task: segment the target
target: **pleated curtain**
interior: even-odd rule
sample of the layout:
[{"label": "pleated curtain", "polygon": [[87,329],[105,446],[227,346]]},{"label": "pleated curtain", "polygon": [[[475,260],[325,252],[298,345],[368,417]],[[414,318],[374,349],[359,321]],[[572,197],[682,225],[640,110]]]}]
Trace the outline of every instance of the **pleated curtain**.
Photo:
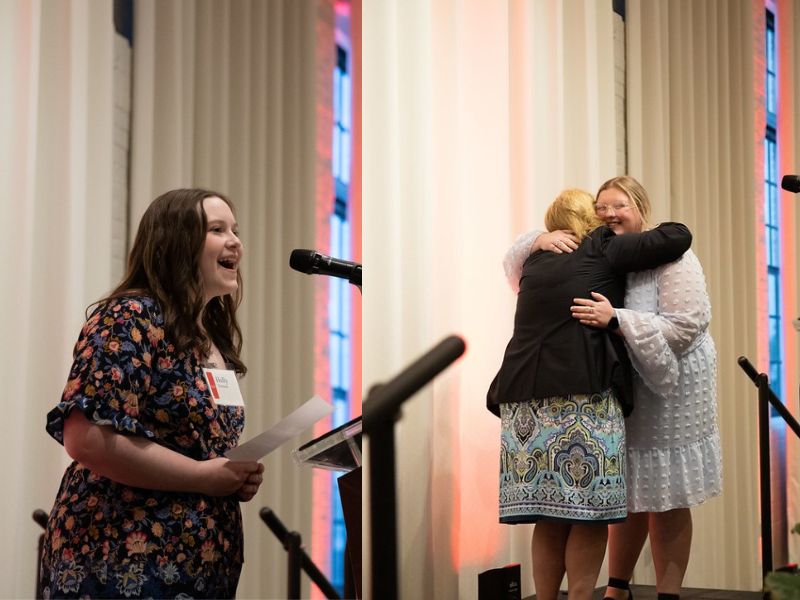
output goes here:
[{"label": "pleated curtain", "polygon": [[[497,525],[499,422],[484,409],[484,397],[511,333],[514,303],[503,277],[500,259],[516,233],[541,226],[545,208],[562,187],[584,187],[592,191],[627,164],[627,171],[644,182],[654,201],[655,220],[682,219],[695,231],[695,249],[706,271],[713,310],[712,333],[720,353],[719,404],[725,472],[724,495],[695,510],[695,536],[686,587],[760,588],[756,441],[752,390],[734,361],[739,354],[758,356],[756,240],[758,191],[756,162],[754,34],[756,2],[628,2],[624,111],[615,106],[615,22],[610,5],[593,2],[511,2],[499,4],[427,0],[400,3],[387,0],[364,6],[364,187],[367,200],[364,209],[364,254],[375,282],[364,302],[365,347],[382,348],[363,357],[365,388],[389,377],[448,333],[462,334],[468,343],[466,356],[405,405],[397,430],[399,549],[402,597],[475,597],[478,572],[515,561],[523,565],[523,595],[533,593],[530,569],[530,527]],[[638,583],[654,582],[652,562],[646,550],[635,575]]]},{"label": "pleated curtain", "polygon": [[488,3],[478,1],[388,0],[364,3],[364,234],[364,256],[371,283],[364,300],[364,389],[390,377],[445,336],[455,332],[467,340],[467,355],[405,405],[397,427],[400,584],[402,598],[475,598],[478,572],[514,561],[523,565],[523,595],[531,595],[530,526],[507,527],[497,524],[499,421],[484,408],[485,395],[511,333],[515,298],[505,282],[500,259],[516,234],[540,225],[546,206],[566,186],[593,187],[615,168],[613,30],[611,11],[595,2],[533,2]]},{"label": "pleated curtain", "polygon": [[[694,510],[694,535],[686,586],[731,589],[758,589],[760,580],[758,499],[757,392],[735,361],[742,354],[766,371],[764,340],[758,341],[758,314],[765,314],[765,298],[759,297],[757,278],[766,276],[763,246],[763,220],[759,221],[759,208],[763,212],[763,163],[756,160],[764,135],[764,110],[758,110],[757,89],[763,89],[763,63],[757,60],[764,53],[755,36],[759,22],[763,31],[763,2],[651,2],[635,0],[627,3],[628,58],[628,157],[631,173],[639,178],[651,194],[657,218],[684,221],[694,232],[693,248],[703,266],[712,307],[711,333],[718,351],[718,411],[721,430],[724,483],[722,496]],[[656,582],[648,551],[634,574],[637,582]]]},{"label": "pleated curtain", "polygon": [[[800,0],[779,0],[778,5],[779,66],[778,76],[781,97],[779,135],[782,140],[779,161],[781,175],[800,174],[800,38],[796,34],[800,29]],[[798,315],[798,299],[797,282],[800,278],[798,256],[799,249],[796,232],[800,231],[800,213],[797,209],[798,195],[782,191],[781,201],[784,217],[783,222],[794,232],[784,240],[784,254],[788,276],[784,279],[792,284],[784,301],[787,322],[784,334],[790,340],[792,353],[787,355],[787,361],[792,378],[787,378],[786,403],[797,420],[800,413],[799,401],[800,385],[797,374],[799,365],[798,332],[790,322]],[[791,432],[787,432],[786,488],[787,498],[787,526],[791,527],[800,521],[800,442]],[[790,535],[788,541],[788,559],[796,562],[800,556],[800,535]]]},{"label": "pleated curtain", "polygon": [[49,512],[68,460],[65,451],[44,431],[45,415],[59,401],[86,306],[110,288],[117,269],[113,222],[121,207],[114,195],[112,180],[112,132],[114,35],[111,3],[14,1],[0,2],[0,142],[0,205],[6,226],[0,241],[2,290],[0,294],[0,376],[3,380],[5,415],[0,421],[0,433],[7,453],[3,493],[0,497],[0,526],[7,540],[0,553],[0,597],[32,597],[34,592],[37,539],[42,530],[30,517],[36,507]]}]

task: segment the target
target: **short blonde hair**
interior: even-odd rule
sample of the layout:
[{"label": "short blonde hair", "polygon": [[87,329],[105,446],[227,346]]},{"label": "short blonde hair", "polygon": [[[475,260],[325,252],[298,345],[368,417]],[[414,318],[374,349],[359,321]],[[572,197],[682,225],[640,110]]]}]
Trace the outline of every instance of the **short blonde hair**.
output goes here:
[{"label": "short blonde hair", "polygon": [[648,195],[642,184],[632,177],[628,175],[622,175],[608,180],[600,186],[596,198],[599,198],[601,192],[611,188],[616,188],[626,194],[633,203],[641,218],[643,225],[643,229],[646,229],[649,223],[651,208],[651,203]]},{"label": "short blonde hair", "polygon": [[548,208],[545,217],[545,225],[548,231],[563,230],[571,230],[580,241],[601,224],[595,213],[594,199],[590,193],[580,189],[573,189],[563,190]]}]

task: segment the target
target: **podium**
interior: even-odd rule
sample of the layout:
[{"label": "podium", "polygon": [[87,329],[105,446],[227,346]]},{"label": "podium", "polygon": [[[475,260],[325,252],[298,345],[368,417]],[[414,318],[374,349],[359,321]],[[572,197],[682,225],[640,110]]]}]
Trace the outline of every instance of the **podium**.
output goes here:
[{"label": "podium", "polygon": [[338,479],[338,483],[347,537],[345,552],[345,598],[362,598],[361,583],[362,579],[361,508],[362,420],[360,416],[310,441],[292,452],[295,462],[327,470],[345,472]]},{"label": "podium", "polygon": [[292,452],[293,459],[299,464],[306,464],[316,467],[334,471],[350,472],[361,467],[362,418],[360,416],[314,439]]}]

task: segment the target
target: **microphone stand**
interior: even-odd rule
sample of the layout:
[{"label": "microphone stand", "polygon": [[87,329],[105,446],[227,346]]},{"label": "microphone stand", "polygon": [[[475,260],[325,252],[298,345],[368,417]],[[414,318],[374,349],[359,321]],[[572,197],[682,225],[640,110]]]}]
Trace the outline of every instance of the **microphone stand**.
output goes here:
[{"label": "microphone stand", "polygon": [[[35,598],[43,598],[41,576],[41,566],[44,549],[44,542],[45,534],[41,533],[38,539],[37,546],[36,592]],[[48,514],[40,509],[35,509],[32,515],[33,520],[45,530],[47,529]]]},{"label": "microphone stand", "polygon": [[755,368],[746,357],[740,356],[737,361],[742,369],[758,388],[758,426],[761,528],[762,580],[773,570],[771,494],[770,455],[770,419],[769,406],[771,405],[783,419],[792,431],[800,438],[800,425],[770,387],[767,374],[757,372]]},{"label": "microphone stand", "polygon": [[465,341],[454,335],[445,339],[387,383],[373,386],[370,390],[363,413],[364,431],[370,438],[370,460],[371,554],[372,597],[381,600],[397,600],[398,573],[396,541],[397,535],[395,485],[395,458],[394,425],[399,416],[401,405],[465,352]]},{"label": "microphone stand", "polygon": [[300,533],[296,531],[288,531],[285,526],[270,508],[264,506],[259,512],[259,516],[281,542],[288,554],[287,583],[287,598],[292,600],[300,598],[300,572],[304,570],[327,598],[336,600],[341,598],[329,581],[321,572],[302,547],[302,542]]}]

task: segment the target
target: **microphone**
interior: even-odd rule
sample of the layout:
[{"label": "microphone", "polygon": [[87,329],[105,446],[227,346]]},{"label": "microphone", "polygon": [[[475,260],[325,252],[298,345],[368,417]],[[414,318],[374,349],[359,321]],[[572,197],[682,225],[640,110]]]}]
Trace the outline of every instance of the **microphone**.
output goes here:
[{"label": "microphone", "polygon": [[334,258],[317,252],[314,250],[296,249],[291,252],[289,264],[292,269],[308,274],[319,274],[348,279],[350,283],[360,287],[362,283],[362,265],[357,263]]},{"label": "microphone", "polygon": [[796,175],[785,175],[782,179],[781,183],[781,187],[785,190],[794,193],[800,193],[800,177]]}]

